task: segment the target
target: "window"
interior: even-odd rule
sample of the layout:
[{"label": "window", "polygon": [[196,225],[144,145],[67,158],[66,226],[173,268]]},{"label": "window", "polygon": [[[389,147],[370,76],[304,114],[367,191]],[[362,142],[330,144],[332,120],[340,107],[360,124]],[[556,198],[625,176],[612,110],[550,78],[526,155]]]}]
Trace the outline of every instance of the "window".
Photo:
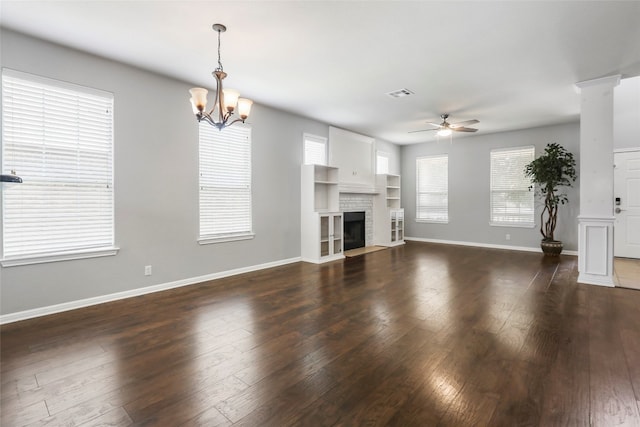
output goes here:
[{"label": "window", "polygon": [[417,192],[416,221],[443,222],[448,222],[448,155],[437,155],[439,156],[422,157],[416,159],[416,176],[417,180],[416,184]]},{"label": "window", "polygon": [[24,182],[20,184],[5,185],[2,192],[3,266],[114,254],[113,179],[113,94],[101,91],[5,69],[2,74],[2,171],[15,170]]},{"label": "window", "polygon": [[253,238],[252,227],[251,163],[251,128],[236,125],[220,130],[203,122],[199,128],[199,140],[200,176],[199,180],[200,232],[199,242],[202,244]]},{"label": "window", "polygon": [[528,189],[531,183],[524,173],[525,166],[534,159],[534,146],[526,147],[492,150],[490,154],[491,158],[490,208],[491,225],[504,225],[534,227],[534,193]]},{"label": "window", "polygon": [[310,164],[327,165],[327,140],[326,138],[308,134],[304,134],[304,164]]},{"label": "window", "polygon": [[389,172],[389,157],[387,153],[381,152],[377,152],[376,161],[376,173],[379,174],[388,174]]}]

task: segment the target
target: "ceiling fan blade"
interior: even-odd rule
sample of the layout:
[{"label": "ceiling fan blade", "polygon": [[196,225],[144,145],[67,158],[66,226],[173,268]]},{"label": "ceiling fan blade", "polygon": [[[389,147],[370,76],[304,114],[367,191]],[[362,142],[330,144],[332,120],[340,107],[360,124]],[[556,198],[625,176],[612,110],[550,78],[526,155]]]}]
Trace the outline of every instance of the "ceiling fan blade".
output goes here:
[{"label": "ceiling fan blade", "polygon": [[408,133],[416,133],[430,131],[435,131],[439,129],[424,129],[422,130],[409,131]]},{"label": "ceiling fan blade", "polygon": [[478,129],[473,128],[461,127],[452,127],[450,128],[452,131],[461,132],[477,132]]},{"label": "ceiling fan blade", "polygon": [[440,128],[444,127],[444,125],[440,123],[427,122],[427,124]]},{"label": "ceiling fan blade", "polygon": [[465,127],[463,126],[479,123],[479,120],[473,119],[471,120],[469,120],[452,124],[451,125],[452,128],[459,127]]}]

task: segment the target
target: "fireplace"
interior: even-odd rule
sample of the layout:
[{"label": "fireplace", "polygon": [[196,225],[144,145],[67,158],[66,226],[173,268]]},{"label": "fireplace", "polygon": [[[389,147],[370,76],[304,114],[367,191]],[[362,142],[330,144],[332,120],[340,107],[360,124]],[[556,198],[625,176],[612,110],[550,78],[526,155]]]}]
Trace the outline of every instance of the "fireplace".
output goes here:
[{"label": "fireplace", "polygon": [[360,212],[344,212],[343,216],[344,228],[344,250],[348,250],[363,247],[365,247],[365,211]]}]

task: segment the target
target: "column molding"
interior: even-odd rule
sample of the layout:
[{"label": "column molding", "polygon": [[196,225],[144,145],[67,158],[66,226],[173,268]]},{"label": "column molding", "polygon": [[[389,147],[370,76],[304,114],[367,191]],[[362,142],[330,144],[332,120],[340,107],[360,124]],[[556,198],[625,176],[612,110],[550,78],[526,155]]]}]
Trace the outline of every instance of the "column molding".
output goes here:
[{"label": "column molding", "polygon": [[621,79],[621,75],[612,75],[614,76],[609,76],[595,79],[587,80],[575,83],[576,88],[579,90],[590,87],[597,86],[607,87],[608,86],[612,88],[619,85]]},{"label": "column molding", "polygon": [[601,217],[579,216],[579,236],[578,253],[579,273],[578,282],[587,284],[614,287],[613,274],[613,228],[615,217]]},{"label": "column molding", "polygon": [[613,215],[613,117],[614,111],[613,88],[620,83],[621,75],[614,75],[575,83],[576,87],[581,96],[580,125],[580,213],[578,217],[579,236],[578,249],[578,258],[579,282],[588,284],[604,286],[614,286],[613,273],[613,229],[615,219]]}]

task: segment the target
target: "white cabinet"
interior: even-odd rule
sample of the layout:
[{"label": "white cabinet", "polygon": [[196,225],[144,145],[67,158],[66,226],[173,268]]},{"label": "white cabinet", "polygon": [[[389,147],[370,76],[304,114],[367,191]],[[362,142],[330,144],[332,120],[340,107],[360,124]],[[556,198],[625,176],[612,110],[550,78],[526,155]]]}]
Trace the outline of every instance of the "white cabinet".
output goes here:
[{"label": "white cabinet", "polygon": [[394,209],[390,211],[390,243],[392,246],[398,244],[404,244],[404,209]]},{"label": "white cabinet", "polygon": [[378,174],[376,177],[376,183],[379,193],[374,199],[374,241],[375,245],[384,246],[394,246],[404,244],[404,209],[401,208],[401,180],[399,175],[385,174]]},{"label": "white cabinet", "polygon": [[318,263],[344,258],[343,249],[343,229],[342,214],[339,209],[338,168],[318,165],[302,165],[301,172],[301,256],[303,261]]},{"label": "white cabinet", "polygon": [[332,213],[330,214],[319,214],[320,228],[320,250],[319,257],[322,259],[333,259],[342,258],[343,254],[343,217],[342,213]]}]

